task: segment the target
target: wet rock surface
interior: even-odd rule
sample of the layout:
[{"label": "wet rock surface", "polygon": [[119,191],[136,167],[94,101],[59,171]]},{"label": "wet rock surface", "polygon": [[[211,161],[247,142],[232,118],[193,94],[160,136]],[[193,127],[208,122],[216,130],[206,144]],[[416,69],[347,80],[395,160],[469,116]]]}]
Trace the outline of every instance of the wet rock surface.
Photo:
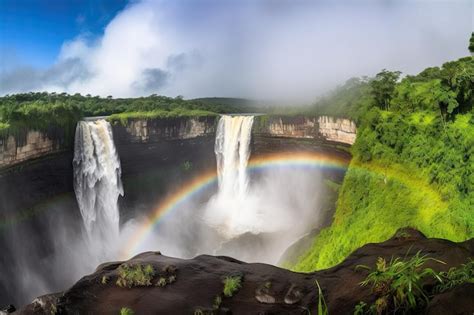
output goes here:
[{"label": "wet rock surface", "polygon": [[[474,239],[459,244],[440,239],[428,239],[416,230],[406,229],[386,242],[375,244],[368,244],[355,251],[342,263],[330,269],[306,274],[293,272],[270,265],[255,263],[249,264],[228,257],[203,255],[189,260],[168,257],[156,252],[148,252],[138,255],[125,263],[129,264],[152,265],[158,279],[162,272],[172,273],[175,277],[174,281],[164,286],[151,285],[145,286],[120,287],[115,283],[119,276],[118,268],[123,262],[114,262],[100,265],[94,273],[84,277],[68,290],[54,295],[49,300],[42,296],[43,303],[34,302],[20,310],[18,314],[51,314],[51,310],[55,310],[56,314],[118,314],[123,306],[129,308],[137,314],[229,314],[304,314],[317,312],[318,298],[317,280],[322,289],[330,314],[352,314],[355,306],[359,301],[374,302],[370,287],[361,287],[360,283],[367,275],[366,271],[354,269],[358,265],[374,266],[378,256],[387,259],[414,255],[420,250],[431,257],[444,261],[446,265],[432,261],[427,262],[426,266],[442,271],[465,263],[474,256]],[[427,314],[471,314],[474,310],[474,284],[465,284],[433,297],[427,309]],[[242,276],[241,287],[230,297],[223,296],[224,278],[236,275]],[[220,302],[216,303],[217,296],[221,298]],[[49,301],[56,301],[54,305]]]}]

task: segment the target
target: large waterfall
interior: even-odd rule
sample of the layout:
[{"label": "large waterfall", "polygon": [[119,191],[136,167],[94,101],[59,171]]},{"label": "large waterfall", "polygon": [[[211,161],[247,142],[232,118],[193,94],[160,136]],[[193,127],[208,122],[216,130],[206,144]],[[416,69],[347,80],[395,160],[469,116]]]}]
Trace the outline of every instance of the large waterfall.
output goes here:
[{"label": "large waterfall", "polygon": [[253,229],[253,224],[258,223],[251,218],[255,218],[256,213],[252,212],[252,208],[247,206],[250,201],[251,197],[248,192],[248,184],[247,166],[250,153],[250,148],[251,132],[254,116],[237,116],[223,115],[219,120],[216,134],[215,147],[215,151],[217,163],[218,181],[219,187],[217,194],[209,201],[205,216],[205,221],[210,225],[215,227],[221,234],[227,238],[231,238],[234,236]]},{"label": "large waterfall", "polygon": [[106,120],[101,119],[92,121],[80,121],[76,127],[74,158],[73,162],[74,170],[74,189],[86,230],[90,240],[109,244],[119,236],[119,220],[118,197],[123,194],[121,179],[121,170],[120,161],[114,145],[111,126]]},{"label": "large waterfall", "polygon": [[228,196],[232,194],[237,194],[242,197],[246,192],[248,184],[247,173],[247,166],[250,153],[250,148],[251,132],[254,116],[234,116],[224,115],[219,120],[216,134],[215,147],[219,185],[219,193]]}]

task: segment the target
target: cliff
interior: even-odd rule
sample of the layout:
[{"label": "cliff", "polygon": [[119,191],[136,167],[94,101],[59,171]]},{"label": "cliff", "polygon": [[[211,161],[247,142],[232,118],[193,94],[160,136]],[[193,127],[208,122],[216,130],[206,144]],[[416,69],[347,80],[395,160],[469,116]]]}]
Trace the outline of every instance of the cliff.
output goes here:
[{"label": "cliff", "polygon": [[355,123],[347,119],[324,116],[316,117],[294,116],[257,116],[254,128],[254,136],[274,137],[297,138],[312,139],[324,142],[329,142],[346,145],[352,145],[355,141],[357,129]]},{"label": "cliff", "polygon": [[208,136],[214,136],[216,123],[216,117],[191,117],[187,118],[177,117],[178,118],[154,119],[147,120],[145,119],[132,119],[123,124],[119,122],[114,122],[113,126],[114,138],[117,143],[144,143],[157,142],[167,140],[182,140]]},{"label": "cliff", "polygon": [[10,166],[33,159],[57,152],[61,150],[60,143],[53,138],[49,136],[44,132],[32,130],[27,131],[23,141],[18,136],[10,135],[4,138],[0,138],[0,168]]},{"label": "cliff", "polygon": [[[353,145],[356,135],[356,126],[351,120],[323,116],[319,117],[291,116],[264,116],[256,116],[253,131],[253,136],[259,143],[258,138],[279,138],[316,140],[315,144],[324,142],[334,144]],[[207,137],[214,138],[218,117],[214,116],[207,117],[183,117],[160,119],[130,119],[124,125],[116,120],[113,125],[114,139],[117,145],[142,144],[159,143],[165,141],[195,139]],[[63,151],[72,151],[73,135],[64,130],[43,131],[33,130],[27,130],[19,134],[0,137],[0,169],[10,167],[28,161]]]},{"label": "cliff", "polygon": [[[318,313],[318,294],[317,281],[321,287],[330,314],[352,314],[361,300],[370,305],[375,302],[379,291],[359,284],[368,276],[368,271],[355,266],[364,265],[374,268],[378,257],[383,257],[388,261],[393,257],[409,258],[419,251],[429,253],[430,257],[441,260],[446,264],[433,260],[427,261],[425,266],[442,272],[452,267],[459,267],[474,255],[474,239],[461,243],[455,243],[439,239],[428,239],[416,230],[402,229],[393,238],[382,243],[365,245],[350,255],[345,261],[331,269],[310,273],[296,273],[266,264],[249,264],[227,257],[216,257],[205,255],[188,260],[178,259],[164,256],[157,252],[149,252],[138,255],[125,262],[113,262],[100,265],[94,273],[84,277],[66,291],[38,298],[19,312],[19,314],[71,314],[118,314],[123,306],[133,310],[135,314],[285,314]],[[471,314],[474,307],[474,285],[462,282],[441,293],[434,290],[433,296],[426,305],[417,309],[414,313],[438,314]],[[148,277],[149,283],[131,285],[117,280],[122,277],[125,263],[128,267],[150,265],[152,272]],[[234,286],[234,290],[224,290],[224,284],[229,277],[240,279],[240,286]],[[423,282],[424,289],[429,290],[433,288],[433,282],[426,278]]]}]

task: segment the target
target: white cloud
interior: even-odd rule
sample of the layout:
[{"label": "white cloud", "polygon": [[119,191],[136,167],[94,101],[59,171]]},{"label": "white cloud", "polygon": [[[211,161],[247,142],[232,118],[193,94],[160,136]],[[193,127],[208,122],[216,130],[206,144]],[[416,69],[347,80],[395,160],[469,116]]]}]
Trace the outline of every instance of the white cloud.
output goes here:
[{"label": "white cloud", "polygon": [[51,68],[69,70],[61,64],[75,60],[82,67],[77,77],[66,76],[68,80],[55,80],[35,70],[37,81],[22,85],[18,76],[25,76],[25,68],[3,73],[0,78],[0,92],[8,93],[26,90],[58,90],[74,93],[109,95],[119,97],[145,95],[153,93],[190,97],[207,96],[238,96],[260,98],[310,99],[334,84],[356,75],[373,74],[382,68],[395,69],[414,74],[424,68],[467,55],[467,43],[472,27],[472,1],[431,2],[423,1],[362,1],[358,2],[262,1],[148,1],[131,3],[111,21],[100,38],[91,42],[81,35],[63,45],[56,64]]}]

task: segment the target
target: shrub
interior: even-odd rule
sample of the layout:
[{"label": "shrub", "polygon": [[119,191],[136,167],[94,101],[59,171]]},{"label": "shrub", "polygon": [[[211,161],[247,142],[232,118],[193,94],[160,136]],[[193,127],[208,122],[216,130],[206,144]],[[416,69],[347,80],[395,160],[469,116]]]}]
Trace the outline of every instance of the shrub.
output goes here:
[{"label": "shrub", "polygon": [[241,288],[242,278],[241,276],[229,276],[231,277],[226,277],[223,282],[224,284],[223,294],[227,297],[231,297]]},{"label": "shrub", "polygon": [[[366,269],[370,271],[365,280],[361,282],[362,287],[372,284],[372,292],[378,297],[375,304],[369,306],[369,313],[376,313],[378,314],[396,310],[402,313],[419,309],[429,301],[429,296],[423,287],[424,281],[429,278],[442,282],[440,275],[431,268],[422,268],[427,261],[435,261],[439,263],[444,263],[444,262],[431,258],[426,255],[421,255],[420,251],[409,259],[403,260],[398,257],[392,259],[388,262],[380,256],[377,261],[374,269],[367,266],[359,265],[355,269]],[[355,308],[361,315],[366,306],[364,302]]]},{"label": "shrub", "polygon": [[155,275],[155,272],[153,266],[149,264],[144,266],[140,264],[131,265],[127,264],[123,264],[119,266],[118,271],[119,274],[116,282],[117,286],[130,288],[136,286],[148,286],[152,285],[152,280]]},{"label": "shrub", "polygon": [[451,268],[446,272],[442,272],[439,274],[443,281],[442,283],[438,284],[435,288],[435,292],[440,292],[438,293],[444,292],[464,283],[474,283],[474,260],[471,259],[468,263],[464,264],[457,268],[455,267]]}]

